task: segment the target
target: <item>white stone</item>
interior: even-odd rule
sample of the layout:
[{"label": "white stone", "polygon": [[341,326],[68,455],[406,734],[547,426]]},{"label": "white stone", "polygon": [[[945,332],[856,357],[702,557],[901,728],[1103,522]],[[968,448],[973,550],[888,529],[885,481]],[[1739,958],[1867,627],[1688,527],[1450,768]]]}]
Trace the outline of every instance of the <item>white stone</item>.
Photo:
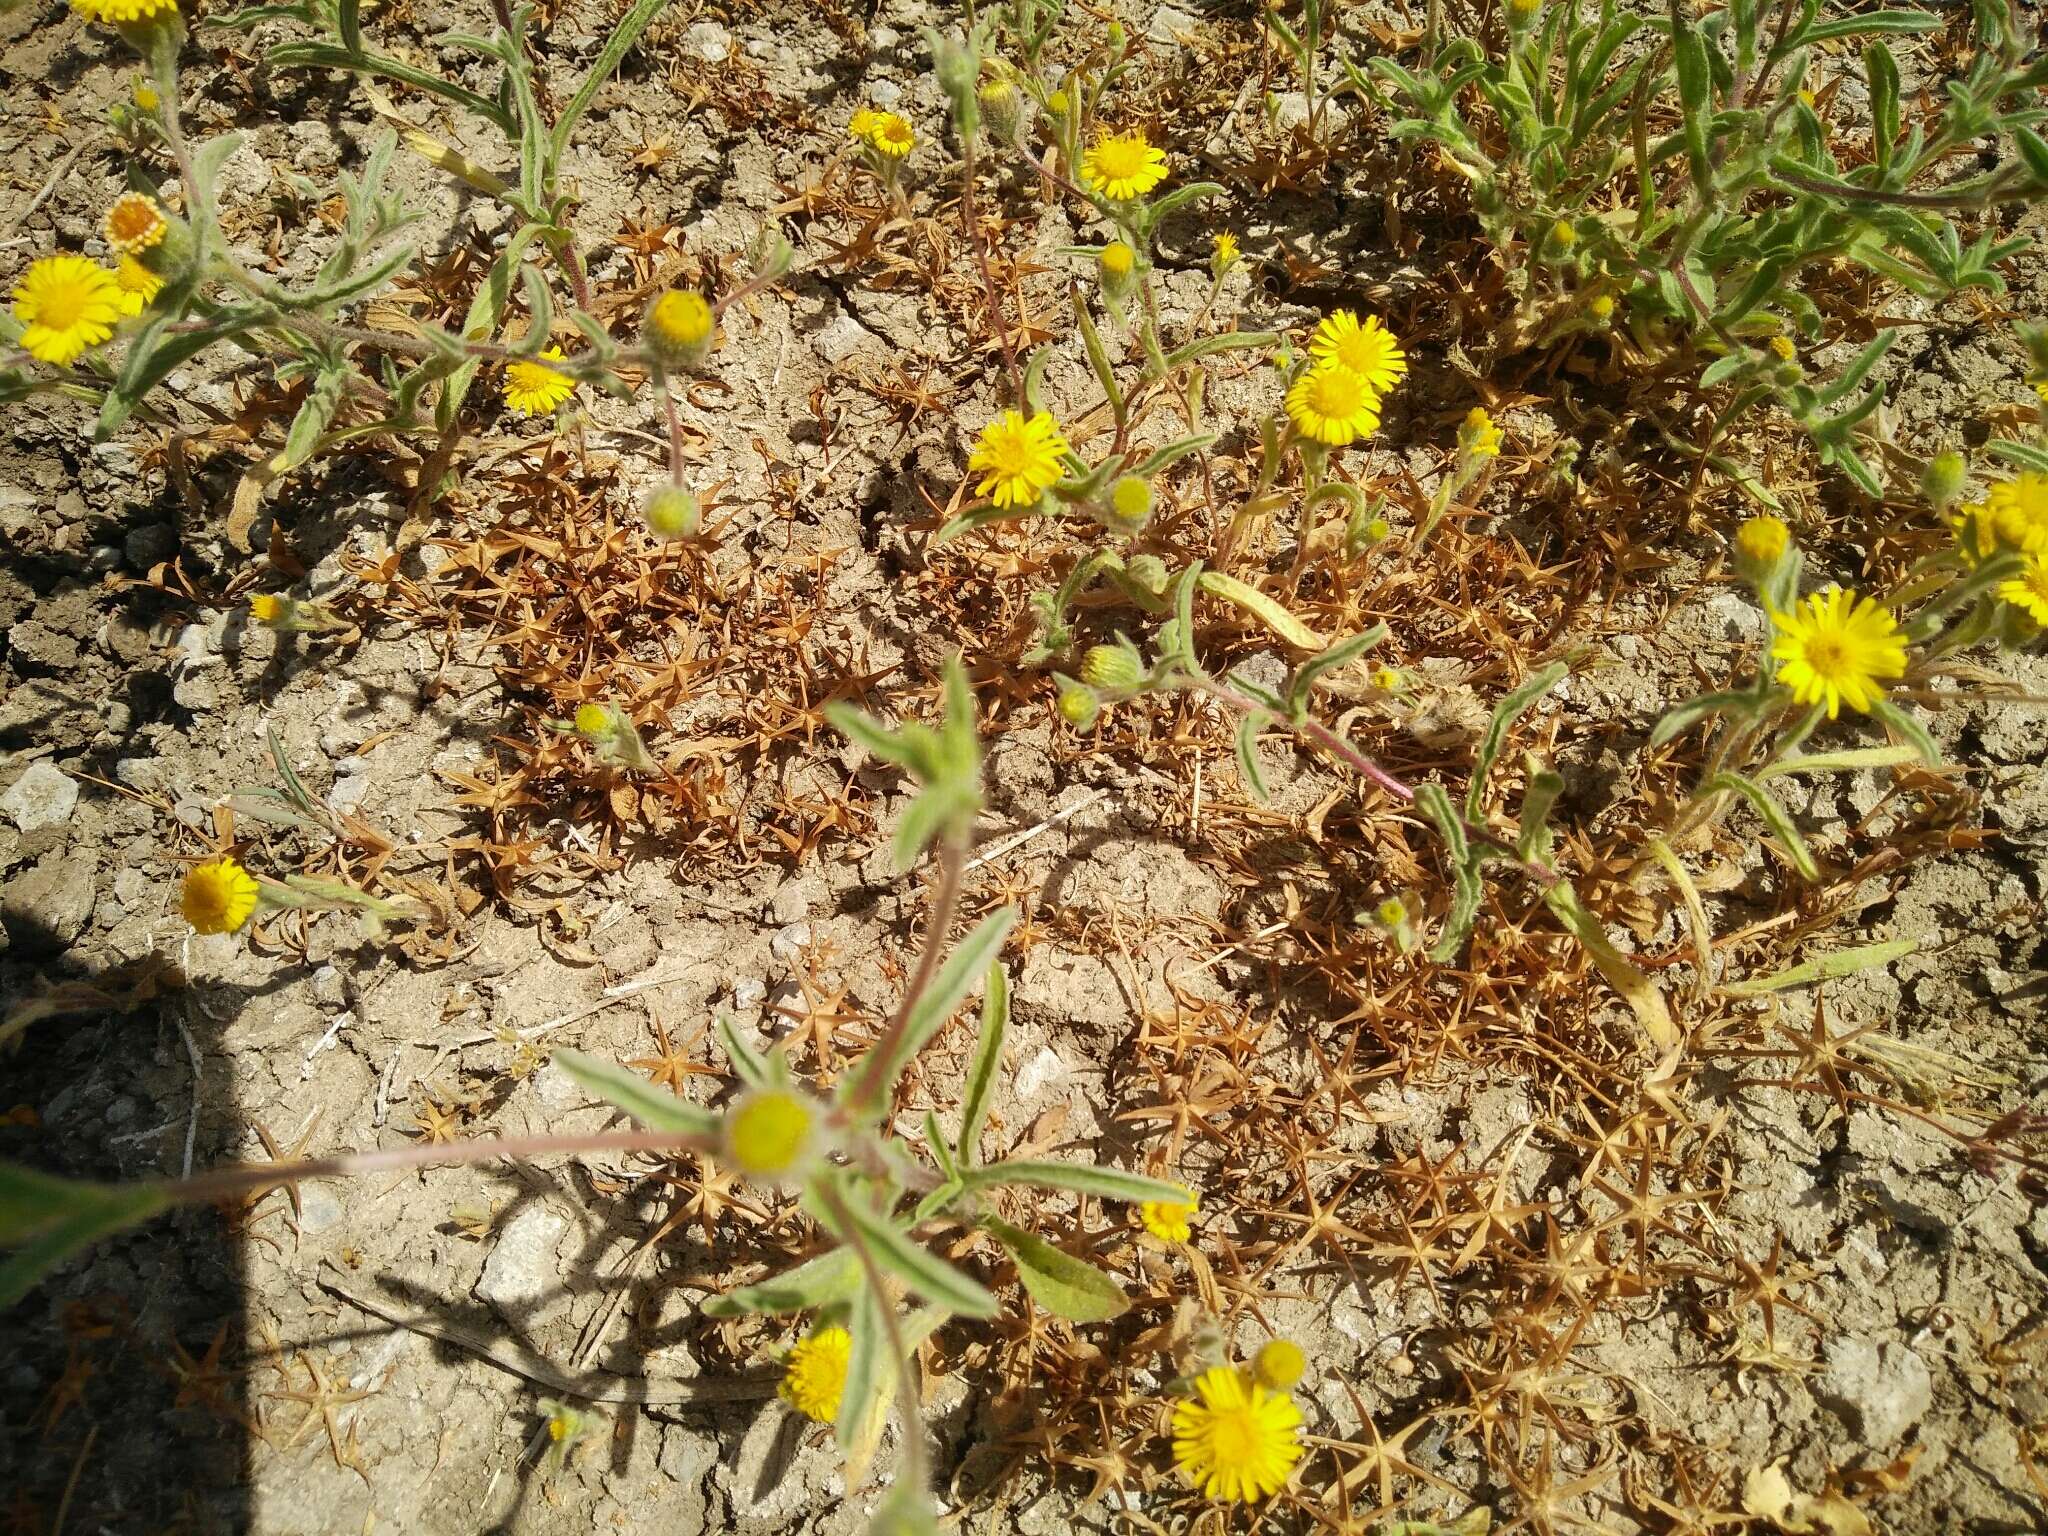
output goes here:
[{"label": "white stone", "polygon": [[61,827],[69,822],[78,801],[78,787],[67,775],[46,760],[38,760],[30,765],[20,778],[0,799],[0,807],[22,833],[29,834],[51,827]]},{"label": "white stone", "polygon": [[1014,1083],[1014,1091],[1019,1099],[1028,1100],[1064,1076],[1067,1069],[1061,1057],[1049,1047],[1042,1047],[1019,1071]]},{"label": "white stone", "polygon": [[692,53],[708,62],[719,63],[728,58],[733,50],[731,36],[724,27],[710,21],[701,21],[692,25],[685,34],[685,44]]},{"label": "white stone", "polygon": [[837,365],[866,346],[880,346],[879,339],[870,332],[851,314],[842,313],[817,333],[813,340],[815,348],[828,364]]},{"label": "white stone", "polygon": [[568,1226],[566,1219],[544,1205],[536,1203],[525,1206],[502,1229],[476,1285],[475,1294],[515,1324],[525,1322],[561,1280],[556,1252]]},{"label": "white stone", "polygon": [[775,959],[786,965],[794,966],[800,962],[806,950],[812,943],[812,929],[808,922],[799,921],[790,924],[774,933],[770,941],[770,950]]},{"label": "white stone", "polygon": [[1902,1342],[1881,1343],[1868,1338],[1837,1336],[1825,1347],[1825,1368],[1812,1384],[1815,1397],[1841,1414],[1866,1444],[1877,1451],[1890,1447],[1923,1419],[1932,1407],[1933,1385],[1930,1370],[1914,1351]]}]

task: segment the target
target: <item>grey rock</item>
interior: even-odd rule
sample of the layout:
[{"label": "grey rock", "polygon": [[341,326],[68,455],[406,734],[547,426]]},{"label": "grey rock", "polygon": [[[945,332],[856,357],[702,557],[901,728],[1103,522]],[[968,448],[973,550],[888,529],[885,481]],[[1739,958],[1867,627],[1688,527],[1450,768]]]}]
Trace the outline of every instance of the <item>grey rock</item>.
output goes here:
[{"label": "grey rock", "polygon": [[159,562],[167,560],[177,551],[178,539],[174,529],[164,524],[149,524],[132,529],[124,540],[123,549],[128,563],[135,568],[145,570]]},{"label": "grey rock", "polygon": [[711,63],[720,63],[730,57],[733,51],[732,37],[725,28],[713,22],[701,21],[691,25],[685,34],[684,43],[691,53]]},{"label": "grey rock", "polygon": [[1815,1397],[1840,1415],[1869,1447],[1880,1450],[1890,1447],[1923,1419],[1932,1407],[1932,1377],[1925,1363],[1906,1344],[1839,1335],[1826,1344],[1824,1369],[1812,1384]]},{"label": "grey rock", "polygon": [[807,922],[794,922],[777,931],[770,940],[770,950],[774,958],[786,965],[794,966],[800,962],[804,952],[811,943],[813,935],[811,925]]},{"label": "grey rock", "polygon": [[299,1204],[298,1221],[302,1232],[314,1233],[326,1230],[339,1224],[347,1213],[333,1183],[314,1181],[299,1186]]},{"label": "grey rock", "polygon": [[544,1205],[536,1203],[525,1206],[503,1227],[475,1287],[475,1294],[513,1324],[523,1327],[531,1321],[561,1278],[556,1251],[569,1226],[566,1219]]},{"label": "grey rock", "polygon": [[1161,5],[1153,11],[1146,33],[1148,40],[1164,45],[1179,46],[1182,36],[1195,28],[1198,20],[1194,15],[1169,5]]},{"label": "grey rock", "polygon": [[842,313],[816,334],[813,345],[828,364],[837,365],[865,347],[881,347],[881,342],[852,315]]},{"label": "grey rock", "polygon": [[0,796],[0,808],[23,834],[29,834],[48,828],[65,826],[71,818],[79,797],[77,784],[47,760],[39,760],[31,764],[13,786]]},{"label": "grey rock", "polygon": [[17,663],[27,662],[43,671],[68,672],[77,666],[79,655],[77,643],[71,636],[59,632],[38,620],[28,619],[14,625],[8,630],[9,654]]},{"label": "grey rock", "polygon": [[12,944],[29,953],[61,953],[77,940],[89,924],[96,900],[96,863],[90,858],[54,851],[9,883],[0,894],[0,916]]}]

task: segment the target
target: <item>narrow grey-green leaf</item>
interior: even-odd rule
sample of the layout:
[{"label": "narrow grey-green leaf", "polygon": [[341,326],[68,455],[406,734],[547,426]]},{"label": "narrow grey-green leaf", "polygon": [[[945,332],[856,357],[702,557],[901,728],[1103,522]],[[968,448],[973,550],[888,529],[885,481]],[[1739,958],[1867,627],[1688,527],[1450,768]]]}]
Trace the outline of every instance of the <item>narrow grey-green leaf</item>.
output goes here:
[{"label": "narrow grey-green leaf", "polygon": [[1184,1185],[1097,1165],[1064,1163],[1044,1160],[1011,1160],[986,1165],[962,1172],[963,1182],[969,1190],[1017,1183],[1057,1189],[1134,1203],[1148,1201],[1184,1203],[1190,1195]]},{"label": "narrow grey-green leaf", "polygon": [[876,1211],[856,1194],[844,1201],[847,1212],[860,1236],[868,1243],[874,1260],[906,1283],[914,1292],[965,1317],[992,1318],[998,1310],[994,1296],[985,1288],[914,1241],[889,1218]]},{"label": "narrow grey-green leaf", "polygon": [[889,1046],[876,1048],[863,1060],[853,1084],[851,1101],[861,1112],[880,1111],[903,1069],[950,1017],[975,983],[989,971],[1018,912],[1006,906],[984,919],[968,937],[956,946],[910,1011],[900,1035]]},{"label": "narrow grey-green leaf", "polygon": [[565,1047],[554,1050],[551,1057],[576,1084],[652,1129],[696,1137],[715,1135],[719,1122],[713,1114],[652,1083],[623,1066]]},{"label": "narrow grey-green leaf", "polygon": [[1000,1066],[1007,1033],[1009,1010],[1009,983],[1001,965],[990,966],[981,1011],[980,1034],[965,1088],[956,1158],[961,1168],[971,1168],[979,1162],[979,1142],[996,1073]]},{"label": "narrow grey-green leaf", "polygon": [[983,1225],[1001,1242],[1017,1264],[1021,1283],[1037,1303],[1057,1315],[1080,1324],[1111,1320],[1128,1310],[1129,1302],[1118,1283],[1102,1270],[1049,1244],[1036,1235],[994,1218],[985,1218]]},{"label": "narrow grey-green leaf", "polygon": [[846,1299],[858,1289],[862,1276],[857,1256],[842,1244],[781,1274],[734,1289],[705,1301],[700,1308],[705,1315],[719,1318],[746,1315],[785,1315],[820,1309]]},{"label": "narrow grey-green leaf", "polygon": [[1818,867],[1786,809],[1770,791],[1743,775],[1732,772],[1718,774],[1703,787],[1707,793],[1726,792],[1735,793],[1750,803],[1762,817],[1784,847],[1802,878],[1811,881],[1819,878]]}]

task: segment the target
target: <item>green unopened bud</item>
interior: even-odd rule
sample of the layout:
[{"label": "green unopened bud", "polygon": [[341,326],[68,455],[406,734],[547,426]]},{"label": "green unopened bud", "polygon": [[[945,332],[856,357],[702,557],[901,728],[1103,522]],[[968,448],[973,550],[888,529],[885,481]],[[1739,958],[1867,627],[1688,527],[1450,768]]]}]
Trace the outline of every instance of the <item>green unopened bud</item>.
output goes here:
[{"label": "green unopened bud", "polygon": [[636,772],[652,771],[657,765],[648,752],[632,721],[621,711],[611,705],[590,701],[578,706],[570,722],[556,724],[555,728],[571,730],[588,742],[600,760]]},{"label": "green unopened bud", "polygon": [[1114,692],[1127,692],[1140,686],[1144,679],[1143,660],[1129,643],[1093,646],[1084,656],[1081,671],[1081,681],[1092,689]]},{"label": "green unopened bud", "polygon": [[644,509],[644,515],[650,530],[658,537],[669,540],[682,540],[694,537],[698,530],[701,514],[698,500],[686,489],[671,484],[659,487],[648,496]]},{"label": "green unopened bud", "polygon": [[1569,255],[1578,243],[1578,232],[1569,220],[1559,219],[1552,224],[1545,237],[1543,245],[1545,255],[1553,259],[1561,259]]},{"label": "green unopened bud", "polygon": [[1961,501],[1967,485],[1968,465],[1963,455],[1955,450],[1943,450],[1931,458],[1922,477],[1921,494],[1935,512],[1945,514]]},{"label": "green unopened bud", "polygon": [[1131,246],[1120,240],[1107,244],[1098,255],[1098,269],[1104,291],[1113,300],[1120,300],[1130,292],[1135,282],[1136,256]]},{"label": "green unopened bud", "polygon": [[1132,475],[1119,478],[1112,486],[1110,500],[1114,518],[1119,527],[1128,532],[1135,532],[1143,527],[1152,514],[1154,502],[1152,484],[1148,478]]},{"label": "green unopened bud", "polygon": [[1014,144],[1020,139],[1024,121],[1024,103],[1021,93],[1009,79],[998,77],[984,83],[978,93],[980,109],[995,139],[1006,144]]},{"label": "green unopened bud", "polygon": [[1126,39],[1126,31],[1120,21],[1113,19],[1108,22],[1106,30],[1109,44],[1113,48],[1122,48]]},{"label": "green unopened bud", "polygon": [[1507,11],[1508,22],[1511,32],[1518,34],[1526,31],[1533,25],[1541,10],[1541,0],[1509,0]]},{"label": "green unopened bud", "polygon": [[1081,682],[1062,676],[1057,680],[1061,683],[1056,705],[1061,718],[1076,729],[1086,729],[1094,724],[1100,712],[1100,702],[1094,691]]}]

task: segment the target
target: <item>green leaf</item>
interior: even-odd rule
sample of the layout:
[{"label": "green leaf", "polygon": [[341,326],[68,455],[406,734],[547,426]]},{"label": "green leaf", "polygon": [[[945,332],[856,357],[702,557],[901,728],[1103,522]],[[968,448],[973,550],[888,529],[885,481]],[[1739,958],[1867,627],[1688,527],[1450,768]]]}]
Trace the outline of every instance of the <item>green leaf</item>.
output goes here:
[{"label": "green leaf", "polygon": [[707,1316],[719,1318],[747,1315],[787,1315],[823,1308],[849,1298],[859,1289],[862,1273],[856,1254],[842,1244],[776,1276],[736,1288],[705,1301],[700,1309]]},{"label": "green leaf", "polygon": [[14,1306],[48,1273],[67,1258],[101,1238],[150,1218],[172,1204],[169,1190],[161,1184],[108,1185],[67,1179],[0,1161],[0,1242],[16,1250],[0,1264],[0,1313]]},{"label": "green leaf", "polygon": [[1236,350],[1263,350],[1276,345],[1280,339],[1277,332],[1222,332],[1199,338],[1184,345],[1166,356],[1165,361],[1170,371],[1202,358]]},{"label": "green leaf", "polygon": [[1271,797],[1264,778],[1258,755],[1257,744],[1260,723],[1256,716],[1248,714],[1240,720],[1235,735],[1235,755],[1241,778],[1248,792],[1262,805],[1270,803]]},{"label": "green leaf", "polygon": [[1897,766],[1914,760],[1919,754],[1911,747],[1887,746],[1846,750],[1797,756],[1769,764],[1757,770],[1751,777],[1760,784],[1781,776],[1804,773],[1844,771]]},{"label": "green leaf", "polygon": [[574,1082],[598,1098],[622,1110],[651,1129],[693,1137],[713,1137],[720,1125],[716,1116],[621,1066],[562,1046],[552,1052],[552,1058]]},{"label": "green leaf", "polygon": [[776,1084],[778,1080],[771,1061],[757,1050],[741,1035],[731,1014],[719,1013],[715,1027],[719,1042],[736,1073],[749,1088],[763,1088]]},{"label": "green leaf", "polygon": [[976,1318],[994,1317],[999,1309],[995,1297],[986,1289],[912,1240],[907,1234],[855,1192],[843,1201],[847,1214],[861,1237],[867,1242],[875,1262],[892,1273],[923,1298],[949,1308],[958,1315]]},{"label": "green leaf", "polygon": [[957,1144],[957,1161],[962,1168],[973,1168],[979,1161],[979,1144],[995,1075],[1000,1067],[1009,1018],[1009,986],[1005,972],[999,964],[989,966],[976,1051],[965,1086],[960,1129]]},{"label": "green leaf", "polygon": [[510,137],[516,132],[513,120],[505,110],[481,96],[431,72],[382,55],[357,51],[327,43],[306,41],[281,44],[267,52],[265,63],[272,69],[296,67],[337,69],[362,74],[381,76],[439,96],[491,122]]},{"label": "green leaf", "polygon": [[902,1070],[945,1023],[978,980],[995,970],[995,960],[1017,915],[1016,908],[1004,907],[983,920],[952,952],[911,1009],[904,1027],[893,1043],[869,1052],[852,1082],[850,1102],[858,1113],[881,1112]]},{"label": "green leaf", "polygon": [[1573,886],[1562,880],[1545,892],[1545,902],[1593,959],[1604,980],[1625,1000],[1654,1047],[1663,1052],[1678,1044],[1681,1038],[1659,987],[1612,943],[1601,924],[1585,909]]},{"label": "green leaf", "polygon": [[849,1325],[851,1343],[835,1429],[835,1439],[842,1449],[850,1448],[859,1436],[875,1402],[887,1359],[887,1324],[881,1309],[887,1303],[870,1288],[863,1287],[854,1294]]},{"label": "green leaf", "polygon": [[1443,786],[1429,782],[1416,787],[1414,805],[1431,819],[1446,847],[1446,861],[1453,880],[1453,902],[1430,954],[1432,959],[1443,964],[1455,959],[1472,930],[1483,895],[1480,873],[1480,858],[1468,842],[1464,825]]},{"label": "green leaf", "polygon": [[1819,869],[1804,841],[1783,805],[1761,785],[1741,774],[1730,771],[1717,774],[1703,786],[1703,793],[1711,794],[1725,792],[1738,794],[1756,809],[1784,847],[1801,876],[1810,882],[1819,879]]},{"label": "green leaf", "polygon": [[1652,747],[1660,746],[1673,739],[1699,721],[1710,716],[1726,713],[1742,718],[1753,715],[1757,706],[1757,696],[1751,691],[1728,691],[1702,695],[1673,707],[1657,721],[1651,733],[1648,744]]},{"label": "green leaf", "polygon": [[1079,1323],[1104,1322],[1127,1312],[1129,1303],[1118,1283],[1102,1270],[1055,1247],[1035,1235],[990,1216],[982,1223],[1013,1257],[1026,1290],[1038,1304],[1058,1316]]},{"label": "green leaf", "polygon": [[1939,16],[1917,11],[1887,11],[1845,17],[1817,24],[1808,29],[1801,40],[1802,44],[1811,44],[1839,37],[1850,37],[1877,34],[1918,34],[1938,29],[1944,23]]},{"label": "green leaf", "polygon": [[1937,745],[1925,727],[1916,717],[1900,706],[1881,696],[1872,701],[1871,714],[1908,743],[1923,763],[1930,767],[1939,767],[1942,761]]},{"label": "green leaf", "polygon": [[1550,813],[1564,786],[1561,776],[1530,754],[1527,758],[1526,786],[1519,814],[1517,853],[1524,860],[1547,860],[1554,839],[1547,824]]},{"label": "green leaf", "polygon": [[1476,824],[1482,819],[1485,783],[1505,744],[1508,732],[1519,717],[1563,678],[1569,669],[1565,662],[1551,663],[1506,695],[1495,708],[1479,749],[1465,804],[1465,819]]},{"label": "green leaf", "polygon": [[611,77],[634,44],[667,5],[670,0],[639,0],[617,23],[595,62],[553,128],[551,142],[551,162],[558,163],[578,124],[601,88]]},{"label": "green leaf", "polygon": [[1064,1163],[1046,1160],[1010,1160],[970,1169],[963,1172],[963,1185],[970,1190],[1017,1184],[1056,1189],[1133,1203],[1149,1201],[1183,1203],[1190,1192],[1181,1184],[1096,1165]]},{"label": "green leaf", "polygon": [[1385,639],[1389,631],[1386,623],[1378,623],[1362,633],[1337,642],[1299,666],[1290,680],[1285,705],[1287,718],[1298,721],[1303,718],[1310,694],[1316,682],[1324,675],[1348,664]]},{"label": "green leaf", "polygon": [[174,317],[168,309],[151,318],[130,343],[117,379],[106,395],[94,431],[95,440],[105,441],[121,428],[150,391],[178,366],[216,343],[246,334],[255,317],[251,310],[224,311],[212,324],[195,331],[165,335],[165,329]]},{"label": "green leaf", "polygon": [[1884,965],[1918,950],[1922,946],[1919,939],[1905,939],[1841,950],[1805,962],[1769,976],[1724,984],[1718,989],[1723,995],[1738,996],[1762,995],[1823,980],[1834,979]]},{"label": "green leaf", "polygon": [[1217,433],[1202,433],[1179,439],[1160,448],[1132,468],[1126,473],[1150,479],[1181,458],[1206,449],[1217,440]]}]

